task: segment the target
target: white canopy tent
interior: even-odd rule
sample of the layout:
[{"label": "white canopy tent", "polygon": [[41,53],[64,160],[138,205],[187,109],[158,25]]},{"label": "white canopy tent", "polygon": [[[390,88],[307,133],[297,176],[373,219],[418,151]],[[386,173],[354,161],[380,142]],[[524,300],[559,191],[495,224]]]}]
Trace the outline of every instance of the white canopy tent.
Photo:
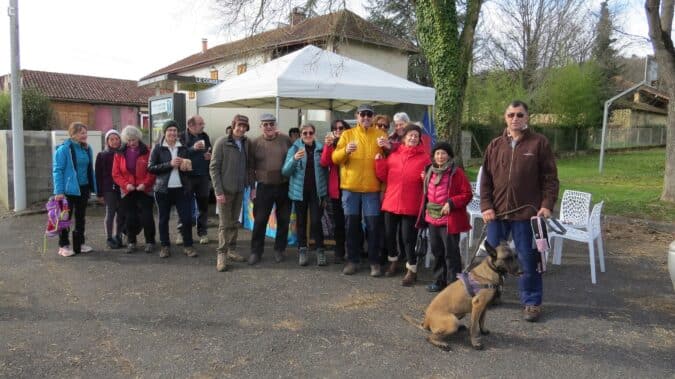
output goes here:
[{"label": "white canopy tent", "polygon": [[365,101],[373,105],[406,103],[433,106],[435,97],[435,90],[409,81],[382,70],[346,57],[324,50],[312,45],[308,45],[302,49],[266,63],[208,89],[198,92],[197,107],[246,108],[262,108],[273,109],[286,108],[319,109],[349,111]]}]

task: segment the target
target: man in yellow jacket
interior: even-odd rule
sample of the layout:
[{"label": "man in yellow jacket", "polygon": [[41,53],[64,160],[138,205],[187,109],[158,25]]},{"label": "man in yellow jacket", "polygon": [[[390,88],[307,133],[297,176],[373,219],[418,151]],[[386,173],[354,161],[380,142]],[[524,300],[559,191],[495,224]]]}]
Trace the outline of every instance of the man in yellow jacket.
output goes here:
[{"label": "man in yellow jacket", "polygon": [[372,126],[374,110],[369,104],[361,104],[356,111],[357,126],[343,132],[332,155],[333,162],[339,166],[340,180],[340,187],[342,191],[342,201],[345,215],[346,245],[348,261],[343,270],[343,274],[350,275],[355,273],[359,262],[363,236],[361,225],[361,215],[365,218],[367,231],[368,257],[371,269],[370,276],[377,277],[382,275],[379,253],[379,236],[383,231],[379,230],[377,219],[380,213],[380,190],[381,184],[375,173],[375,156],[383,151],[377,139],[387,139],[386,132]]}]

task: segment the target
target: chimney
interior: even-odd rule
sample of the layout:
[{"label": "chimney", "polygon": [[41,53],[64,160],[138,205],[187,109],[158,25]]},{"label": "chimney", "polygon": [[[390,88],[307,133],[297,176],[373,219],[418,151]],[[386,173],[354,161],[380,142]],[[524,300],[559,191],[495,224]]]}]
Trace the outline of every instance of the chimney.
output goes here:
[{"label": "chimney", "polygon": [[292,26],[299,24],[307,18],[306,11],[303,7],[294,7],[292,10],[289,19],[291,27]]},{"label": "chimney", "polygon": [[205,53],[208,49],[208,42],[207,38],[202,38],[201,43],[202,41],[202,53]]}]

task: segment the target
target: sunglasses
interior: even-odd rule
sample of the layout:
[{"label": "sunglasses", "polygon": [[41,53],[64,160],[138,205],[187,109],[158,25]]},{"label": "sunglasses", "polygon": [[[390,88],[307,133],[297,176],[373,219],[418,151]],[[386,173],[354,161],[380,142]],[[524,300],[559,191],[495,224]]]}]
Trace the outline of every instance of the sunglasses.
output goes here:
[{"label": "sunglasses", "polygon": [[313,136],[315,133],[312,131],[305,131],[301,133],[303,134],[301,135],[306,136]]},{"label": "sunglasses", "polygon": [[385,124],[377,124],[377,127],[383,129],[388,129],[389,125]]},{"label": "sunglasses", "polygon": [[518,118],[522,118],[526,115],[524,113],[520,112],[516,113],[510,113],[506,114],[507,118],[513,118],[514,116]]},{"label": "sunglasses", "polygon": [[371,117],[373,116],[373,112],[369,111],[363,111],[359,112],[359,114],[361,117]]},{"label": "sunglasses", "polygon": [[271,127],[275,126],[275,122],[263,122],[262,125],[264,127]]}]

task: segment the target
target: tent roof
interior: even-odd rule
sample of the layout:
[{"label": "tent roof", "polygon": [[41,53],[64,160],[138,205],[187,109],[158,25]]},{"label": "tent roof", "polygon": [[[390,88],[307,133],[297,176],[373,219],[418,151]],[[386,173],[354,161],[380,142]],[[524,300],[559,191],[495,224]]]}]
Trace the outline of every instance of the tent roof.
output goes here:
[{"label": "tent roof", "polygon": [[258,108],[275,108],[276,97],[280,97],[280,108],[329,109],[348,111],[365,101],[374,105],[404,103],[430,105],[434,104],[435,92],[433,88],[425,87],[371,66],[343,56],[309,45],[302,49],[269,62],[208,89],[198,92],[197,105],[201,107]]}]

